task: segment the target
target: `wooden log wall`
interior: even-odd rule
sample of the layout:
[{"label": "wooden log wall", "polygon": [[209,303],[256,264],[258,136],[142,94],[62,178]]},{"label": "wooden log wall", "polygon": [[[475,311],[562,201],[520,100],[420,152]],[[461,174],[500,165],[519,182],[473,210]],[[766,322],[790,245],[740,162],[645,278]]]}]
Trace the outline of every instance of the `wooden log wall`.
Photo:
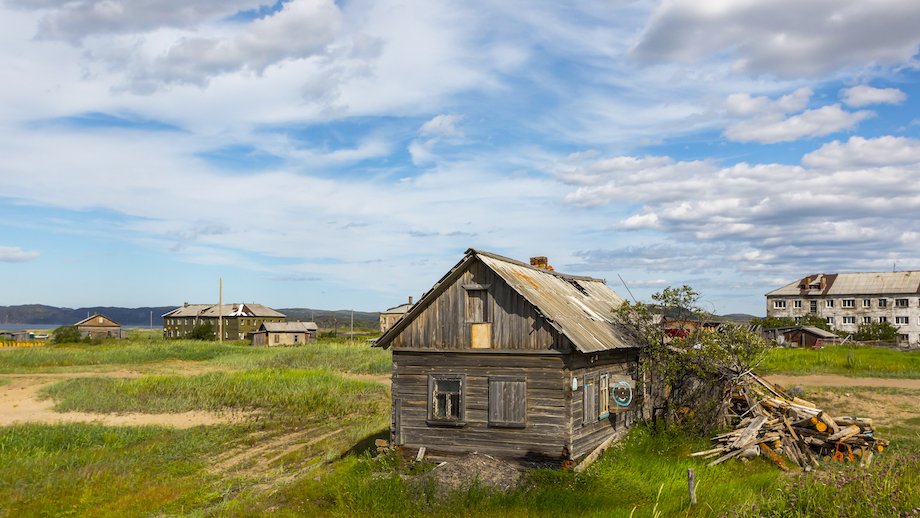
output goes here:
[{"label": "wooden log wall", "polygon": [[[446,352],[417,352],[401,350],[393,352],[393,417],[394,435],[405,450],[415,450],[424,446],[430,454],[458,454],[475,451],[503,458],[561,458],[563,449],[568,446],[569,408],[566,399],[564,356],[559,354],[499,354],[494,351]],[[428,425],[428,374],[465,374],[465,425],[461,427],[442,427]],[[489,426],[489,381],[490,377],[510,376],[526,378],[526,422],[523,428]]]},{"label": "wooden log wall", "polygon": [[570,420],[569,425],[572,431],[572,457],[578,459],[589,453],[613,434],[623,432],[640,418],[641,400],[638,391],[634,391],[634,401],[628,411],[611,412],[607,418],[585,423],[583,417],[583,399],[585,395],[583,385],[586,374],[594,383],[598,383],[602,374],[609,374],[611,386],[617,378],[624,377],[639,381],[639,358],[637,349],[609,351],[586,355],[577,352],[567,357],[566,376],[570,383],[572,377],[578,377],[579,389],[574,392],[568,391],[568,400]]}]

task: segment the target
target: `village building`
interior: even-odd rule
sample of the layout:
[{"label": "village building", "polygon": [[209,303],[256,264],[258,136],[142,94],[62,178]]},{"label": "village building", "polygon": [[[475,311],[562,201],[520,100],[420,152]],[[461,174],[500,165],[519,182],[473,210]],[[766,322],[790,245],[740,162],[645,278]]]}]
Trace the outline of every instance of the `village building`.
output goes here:
[{"label": "village building", "polygon": [[122,328],[122,326],[113,320],[101,314],[97,313],[73,325],[79,330],[81,338],[124,338],[126,335]]},{"label": "village building", "polygon": [[258,331],[263,323],[277,323],[286,321],[286,315],[266,306],[258,304],[225,304],[221,306],[214,304],[186,304],[163,315],[163,334],[165,338],[184,338],[189,336],[198,326],[210,324],[212,336],[217,339],[221,321],[223,321],[223,339],[230,340],[249,340],[254,332]]},{"label": "village building", "polygon": [[798,324],[805,315],[813,315],[824,319],[832,330],[855,333],[860,325],[883,322],[888,322],[897,328],[901,345],[920,346],[920,271],[899,272],[874,272],[815,274],[807,276],[766,294],[767,317],[792,317]]},{"label": "village building", "polygon": [[639,398],[634,391],[639,372],[639,347],[615,312],[624,301],[600,279],[557,273],[539,262],[534,266],[472,248],[397,323],[379,338],[375,346],[393,349],[391,441],[405,451],[426,448],[425,456],[437,459],[475,451],[524,463],[565,463],[576,462],[625,433],[638,416]]},{"label": "village building", "polygon": [[380,313],[379,318],[379,325],[381,334],[386,332],[390,328],[409,311],[413,305],[413,296],[408,296],[408,302],[388,309]]},{"label": "village building", "polygon": [[820,347],[827,344],[836,343],[840,341],[840,337],[834,333],[812,326],[795,326],[791,327],[768,329],[763,331],[764,338],[775,341],[779,345],[787,346],[810,347]]},{"label": "village building", "polygon": [[257,331],[252,334],[252,345],[257,346],[299,345],[316,340],[318,328],[317,324],[313,322],[264,322]]}]

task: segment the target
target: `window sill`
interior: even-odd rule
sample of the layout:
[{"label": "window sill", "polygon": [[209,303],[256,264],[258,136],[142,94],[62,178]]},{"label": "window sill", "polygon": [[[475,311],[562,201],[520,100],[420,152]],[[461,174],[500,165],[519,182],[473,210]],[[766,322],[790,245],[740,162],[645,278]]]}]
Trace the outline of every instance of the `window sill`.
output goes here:
[{"label": "window sill", "polygon": [[466,422],[462,421],[450,421],[434,420],[428,419],[425,423],[429,426],[437,427],[460,428],[466,426]]},{"label": "window sill", "polygon": [[522,429],[526,428],[526,423],[501,423],[491,422],[487,424],[489,428],[505,428]]}]

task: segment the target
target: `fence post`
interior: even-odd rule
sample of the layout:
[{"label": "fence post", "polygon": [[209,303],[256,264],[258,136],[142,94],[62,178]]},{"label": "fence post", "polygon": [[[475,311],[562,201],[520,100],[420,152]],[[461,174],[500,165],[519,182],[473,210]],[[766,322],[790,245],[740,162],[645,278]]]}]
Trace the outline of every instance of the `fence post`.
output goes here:
[{"label": "fence post", "polygon": [[695,472],[694,468],[688,468],[688,486],[690,502],[690,505],[696,505],[697,501],[696,491],[696,487]]}]

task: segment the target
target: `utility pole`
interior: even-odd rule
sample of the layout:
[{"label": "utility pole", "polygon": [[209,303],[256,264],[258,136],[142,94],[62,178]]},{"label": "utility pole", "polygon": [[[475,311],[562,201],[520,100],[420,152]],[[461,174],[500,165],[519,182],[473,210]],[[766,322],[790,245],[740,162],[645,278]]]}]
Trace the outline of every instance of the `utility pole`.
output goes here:
[{"label": "utility pole", "polygon": [[219,279],[219,302],[218,306],[219,320],[218,330],[219,338],[219,343],[222,344],[223,332],[222,305],[222,276]]}]

